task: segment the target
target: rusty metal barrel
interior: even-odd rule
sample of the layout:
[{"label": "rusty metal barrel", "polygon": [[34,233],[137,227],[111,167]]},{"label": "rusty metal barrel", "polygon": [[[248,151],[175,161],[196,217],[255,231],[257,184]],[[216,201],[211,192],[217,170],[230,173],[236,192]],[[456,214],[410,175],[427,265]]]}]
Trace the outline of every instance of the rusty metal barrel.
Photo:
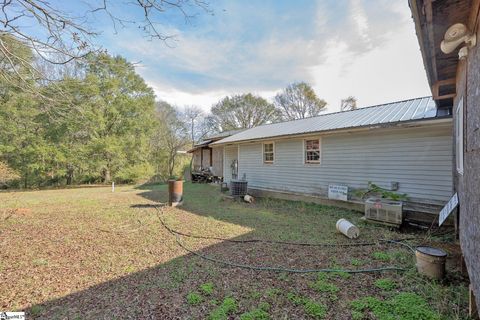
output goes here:
[{"label": "rusty metal barrel", "polygon": [[442,279],[445,274],[445,265],[447,254],[444,250],[431,247],[421,246],[416,248],[416,253],[417,268],[420,274],[422,274],[434,279]]},{"label": "rusty metal barrel", "polygon": [[169,194],[169,206],[177,206],[182,204],[183,198],[183,180],[168,180]]}]

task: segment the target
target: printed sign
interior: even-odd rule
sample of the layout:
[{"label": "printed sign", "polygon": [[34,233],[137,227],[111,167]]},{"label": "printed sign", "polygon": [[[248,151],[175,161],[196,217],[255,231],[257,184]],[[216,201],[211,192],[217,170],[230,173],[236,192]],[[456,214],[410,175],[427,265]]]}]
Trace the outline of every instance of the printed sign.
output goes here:
[{"label": "printed sign", "polygon": [[439,226],[441,226],[455,208],[457,207],[458,203],[458,196],[456,192],[451,199],[449,201],[443,208],[440,212],[439,215]]},{"label": "printed sign", "polygon": [[25,320],[25,312],[0,312],[0,320]]},{"label": "printed sign", "polygon": [[346,201],[348,200],[348,186],[340,185],[329,185],[328,190],[328,198],[330,199]]}]

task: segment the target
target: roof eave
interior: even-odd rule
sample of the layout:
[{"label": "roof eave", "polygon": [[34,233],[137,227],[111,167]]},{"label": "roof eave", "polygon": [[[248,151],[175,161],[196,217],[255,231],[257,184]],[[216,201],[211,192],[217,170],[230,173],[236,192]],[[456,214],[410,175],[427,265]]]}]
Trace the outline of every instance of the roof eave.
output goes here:
[{"label": "roof eave", "polygon": [[452,115],[440,116],[442,117],[416,119],[405,121],[394,122],[369,125],[353,127],[348,127],[335,129],[316,131],[300,133],[288,134],[266,137],[257,138],[253,139],[247,139],[232,141],[221,141],[227,139],[223,139],[211,144],[217,146],[223,146],[231,144],[236,144],[250,142],[263,141],[275,139],[282,139],[294,137],[313,136],[313,135],[346,132],[369,130],[373,129],[388,128],[410,126],[413,124],[418,124],[427,125],[447,123],[452,121]]}]

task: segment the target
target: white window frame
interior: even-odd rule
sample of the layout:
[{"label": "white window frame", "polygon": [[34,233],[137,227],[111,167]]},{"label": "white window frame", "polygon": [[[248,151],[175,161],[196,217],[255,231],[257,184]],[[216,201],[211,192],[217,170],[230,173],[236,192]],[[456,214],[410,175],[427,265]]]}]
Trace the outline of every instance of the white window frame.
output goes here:
[{"label": "white window frame", "polygon": [[[321,137],[309,137],[311,138],[307,138],[303,139],[302,144],[303,142],[303,161],[304,165],[319,165],[321,164],[322,156],[322,141]],[[309,161],[308,162],[306,153],[307,153],[306,145],[307,141],[311,141],[312,140],[318,140],[319,144],[319,150],[318,148],[319,154],[319,160],[317,161]]]},{"label": "white window frame", "polygon": [[[275,142],[271,141],[267,141],[262,143],[262,160],[263,164],[270,165],[275,163],[275,157],[276,159],[275,150]],[[273,149],[271,153],[272,153],[273,157],[273,160],[271,161],[266,161],[265,158],[265,145],[268,145],[266,144],[271,144]]]},{"label": "white window frame", "polygon": [[456,169],[459,174],[463,175],[464,171],[464,102],[462,97],[459,101],[456,108],[455,113],[455,141],[456,165]]}]

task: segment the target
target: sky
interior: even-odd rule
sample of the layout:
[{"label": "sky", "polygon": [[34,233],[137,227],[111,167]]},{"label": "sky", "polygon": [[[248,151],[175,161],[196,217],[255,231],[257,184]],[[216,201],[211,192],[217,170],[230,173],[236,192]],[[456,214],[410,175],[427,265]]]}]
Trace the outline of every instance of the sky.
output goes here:
[{"label": "sky", "polygon": [[[304,81],[310,84],[320,98],[326,100],[328,112],[339,111],[341,99],[352,95],[356,97],[360,107],[425,96],[430,94],[410,11],[407,0],[300,0],[294,1],[266,0],[211,0],[207,11],[197,7],[186,7],[187,12],[196,15],[187,21],[178,10],[172,9],[155,16],[156,26],[165,34],[175,37],[167,41],[150,39],[136,26],[118,27],[116,32],[109,17],[101,13],[95,15],[95,26],[103,31],[95,40],[112,54],[119,54],[136,63],[136,70],[155,91],[157,98],[178,106],[197,105],[206,111],[224,96],[252,92],[272,101],[274,96],[290,83]],[[119,5],[113,8],[118,14],[136,19],[140,18],[131,7]]]}]

